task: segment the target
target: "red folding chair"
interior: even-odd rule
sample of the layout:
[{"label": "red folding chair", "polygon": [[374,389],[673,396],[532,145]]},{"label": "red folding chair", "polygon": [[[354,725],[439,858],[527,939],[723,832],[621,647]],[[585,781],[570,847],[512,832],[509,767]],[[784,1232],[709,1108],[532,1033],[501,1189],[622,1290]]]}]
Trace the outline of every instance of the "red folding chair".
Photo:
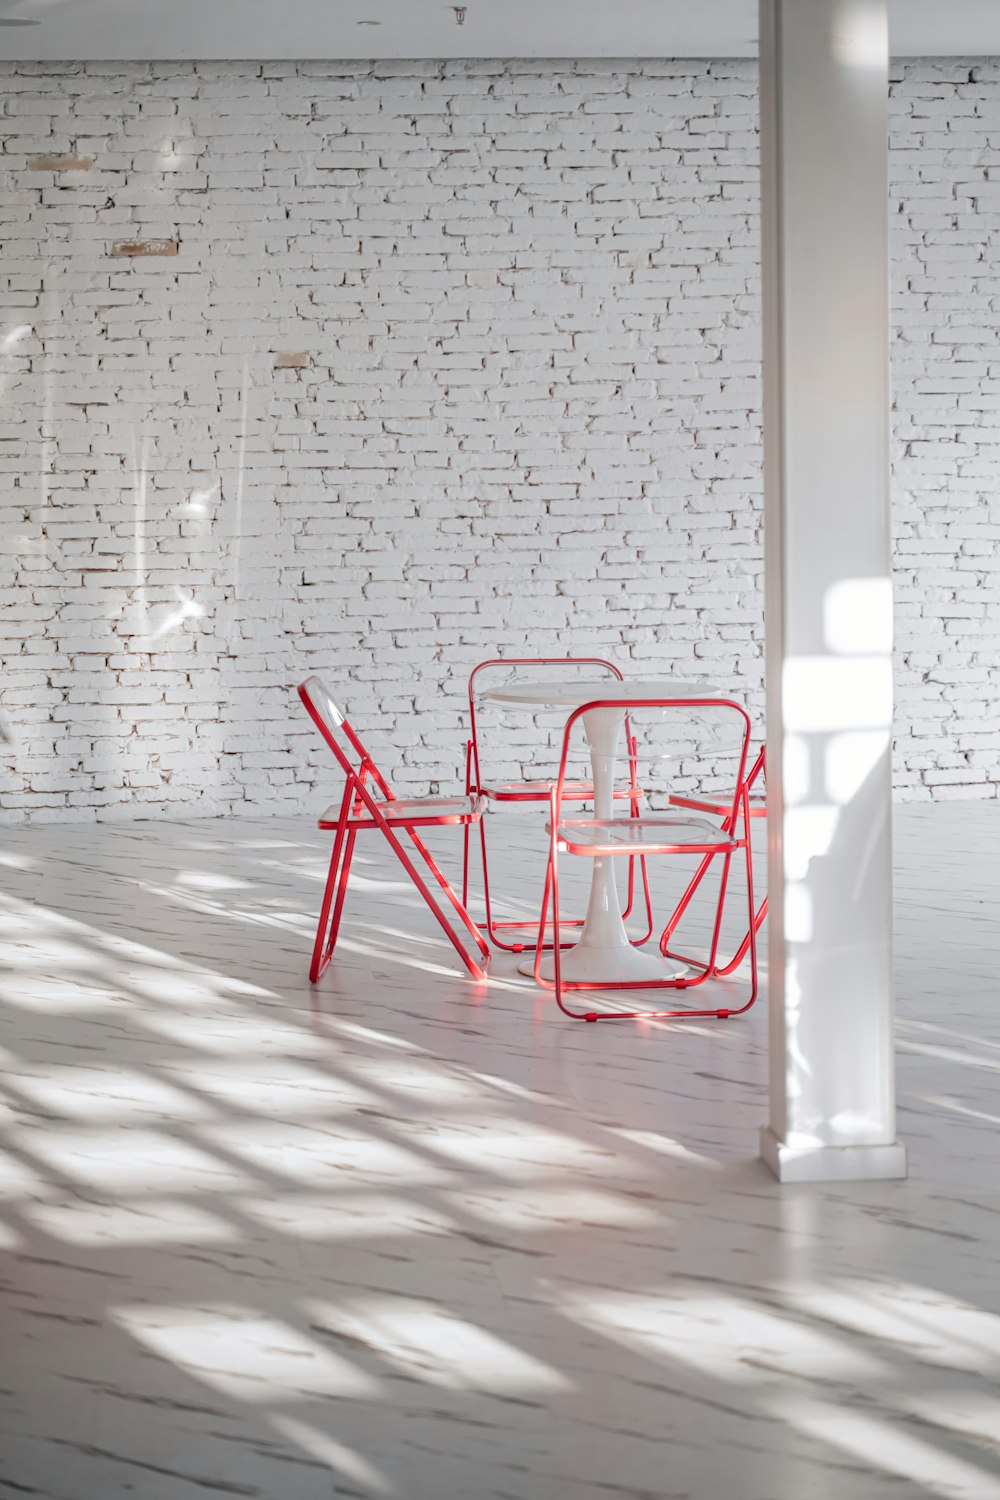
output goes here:
[{"label": "red folding chair", "polygon": [[[345,776],[345,785],[339,808],[331,805],[318,820],[319,829],[336,831],[310,966],[310,981],[316,983],[330,962],[336,945],[357,834],[378,829],[384,836],[471,974],[478,980],[485,980],[490,951],[478,928],[415,830],[450,825],[468,827],[481,820],[484,803],[480,795],[399,799],[319,677],[311,676],[297,688],[301,700]],[[400,837],[404,835],[447,899],[459,923],[475,944],[479,959],[463,943],[456,928],[421,875]]]},{"label": "red folding chair", "polygon": [[[660,949],[664,956],[686,961],[685,956],[672,950],[669,944],[679,923],[712,863],[711,856],[706,856],[694,874],[661,936]],[[677,794],[669,797],[670,805],[719,817],[722,821],[723,831],[727,831],[731,809],[724,798],[717,799]],[[746,778],[750,819],[761,819],[767,816],[766,795],[753,794],[750,790],[759,777],[766,781],[766,747],[762,746]],[[724,964],[716,964],[714,972],[717,977],[727,977],[743,962],[750,948],[751,933],[749,927],[734,955]],[[753,932],[758,933],[767,915],[767,896],[765,895],[757,909],[752,921]]]},{"label": "red folding chair", "polygon": [[[749,798],[746,773],[750,738],[750,718],[741,706],[725,699],[640,699],[593,701],[571,712],[564,731],[559,774],[550,794],[550,848],[533,974],[540,985],[553,990],[560,1009],[570,1018],[588,1021],[632,1019],[728,1017],[745,1013],[757,1000],[758,980]],[[722,869],[709,953],[706,959],[685,958],[694,974],[650,979],[564,981],[561,970],[559,891],[559,856],[634,857],[640,852],[645,856],[701,856],[703,862],[721,861]],[[635,734],[637,716],[647,717],[654,733],[668,736],[671,716],[699,712],[731,716],[738,769],[732,794],[726,801],[726,818],[722,828],[703,819],[680,815],[667,804],[667,811],[644,810],[637,816],[605,818],[566,816],[564,795],[567,764],[575,725],[591,710],[627,711],[631,723],[630,754],[634,774],[643,754]],[[741,853],[745,862],[748,896],[751,985],[749,997],[741,1006],[615,1011],[577,1010],[565,1005],[564,992],[573,990],[694,989],[717,975],[718,946],[731,861]],[[542,977],[541,961],[551,899],[553,935],[553,979]],[[641,782],[649,780],[639,771]]]},{"label": "red folding chair", "polygon": [[[470,675],[468,685],[469,716],[471,735],[466,747],[466,791],[499,805],[513,803],[548,803],[554,782],[551,777],[526,780],[496,778],[484,765],[483,744],[477,712],[477,698],[488,684],[514,680],[524,669],[578,680],[582,669],[592,671],[595,677],[605,676],[623,682],[623,674],[613,663],[601,658],[572,657],[540,658],[491,659],[478,664]],[[496,947],[516,954],[533,945],[526,941],[505,941],[500,933],[535,933],[535,919],[498,920],[494,917],[489,876],[486,819],[479,821],[486,923],[480,924]],[[590,781],[566,781],[564,793],[565,800],[581,803],[594,797]],[[464,836],[463,903],[469,904],[470,828]],[[634,861],[629,862],[626,904],[622,912],[623,921],[631,914],[634,902],[635,876]],[[629,800],[636,813],[641,793],[632,776],[629,786],[616,789],[614,797]],[[644,864],[642,872],[648,926],[643,936],[634,940],[641,945],[652,935],[652,909]],[[582,927],[583,918],[563,919],[566,927]]]}]

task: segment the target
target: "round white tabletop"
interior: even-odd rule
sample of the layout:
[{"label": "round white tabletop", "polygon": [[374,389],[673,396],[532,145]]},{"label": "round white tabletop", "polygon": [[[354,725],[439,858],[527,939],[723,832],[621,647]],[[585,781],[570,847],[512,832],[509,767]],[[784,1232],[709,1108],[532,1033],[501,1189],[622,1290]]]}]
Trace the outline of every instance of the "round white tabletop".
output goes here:
[{"label": "round white tabletop", "polygon": [[534,681],[512,682],[485,689],[480,695],[484,700],[510,705],[532,705],[573,708],[590,701],[629,701],[642,698],[667,699],[712,699],[724,696],[722,688],[713,683],[696,679],[633,679],[623,682],[611,677],[569,681]]}]

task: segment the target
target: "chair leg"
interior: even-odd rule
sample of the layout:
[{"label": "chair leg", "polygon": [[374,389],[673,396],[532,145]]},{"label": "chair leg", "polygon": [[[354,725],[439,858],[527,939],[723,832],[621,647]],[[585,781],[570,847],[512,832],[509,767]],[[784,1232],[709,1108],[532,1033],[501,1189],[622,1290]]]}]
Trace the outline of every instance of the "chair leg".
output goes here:
[{"label": "chair leg", "polygon": [[[345,837],[345,827],[349,793],[345,790],[320,911],[309,972],[310,983],[316,983],[330,962],[336,939],[335,931],[329,942],[326,936],[331,907],[338,882],[342,849]],[[342,906],[342,899],[338,896],[338,903]]]},{"label": "chair leg", "polygon": [[336,945],[345,899],[348,880],[357,836],[356,832],[351,831],[346,838],[337,892],[328,941],[328,950],[331,955]]},{"label": "chair leg", "polygon": [[[326,881],[309,973],[311,982],[316,983],[329,965],[336,945],[357,835],[356,830],[346,831],[347,801],[345,797]],[[429,852],[411,828],[406,830],[421,856],[480,951],[484,963],[478,964],[462,944],[444,912],[397,837],[390,829],[383,827],[386,837],[454,947],[473,976],[481,980],[486,978],[485,969],[490,957],[490,951],[481,934]]]},{"label": "chair leg", "polygon": [[414,831],[408,830],[411,839],[437,883],[445,894],[462,924],[473,939],[482,956],[488,960],[490,956],[490,950],[478,926],[472,919],[428,849]]},{"label": "chair leg", "polygon": [[640,867],[646,919],[646,928],[641,936],[630,940],[633,946],[642,947],[652,935],[653,927],[653,917],[647,863],[644,855],[628,859],[627,899],[621,914],[623,922],[629,918],[633,910],[635,890],[635,866],[638,861]]},{"label": "chair leg", "polygon": [[708,964],[710,972],[715,971],[724,910],[731,866],[731,853],[726,853],[723,857],[723,866],[716,909],[716,915],[713,929],[712,940]]},{"label": "chair leg", "polygon": [[[642,946],[652,936],[653,928],[653,915],[647,862],[645,856],[640,856],[639,862],[640,866],[646,916],[646,930],[641,938],[633,940],[633,946]],[[630,861],[630,865],[634,862]]]},{"label": "chair leg", "polygon": [[[727,977],[742,963],[751,947],[752,942],[767,916],[768,900],[766,895],[755,912],[752,908],[747,933],[731,959],[723,966],[716,966],[715,973],[720,977]],[[765,774],[766,752],[762,747],[745,783],[745,797],[744,820],[747,825],[747,837],[749,841],[751,823],[749,813],[749,797],[750,789],[760,775]],[[752,853],[749,866],[752,870]]]},{"label": "chair leg", "polygon": [[485,925],[489,938],[499,947],[508,947],[496,934],[492,916],[488,869],[486,826],[485,812],[479,823],[479,839],[480,843],[484,901],[486,920]]},{"label": "chair leg", "polygon": [[[660,949],[664,956],[684,957],[670,951],[670,941],[693,896],[703,880],[714,857],[709,854],[699,865],[673,912],[660,938]],[[746,933],[732,957],[724,964],[715,962],[712,967],[713,976],[722,978],[727,977],[739,967],[746,957],[750,947],[751,925],[755,933],[759,931],[767,915],[767,896],[756,910]],[[724,832],[728,823],[728,818],[723,824]]]},{"label": "chair leg", "polygon": [[[744,826],[747,888],[748,926],[747,944],[749,949],[751,970],[751,991],[748,999],[743,1006],[730,1012],[731,1015],[739,1015],[751,1008],[757,999],[759,981],[756,936],[757,930],[763,918],[762,912],[755,912],[755,904],[753,880],[753,862],[748,788],[744,787],[743,800],[743,818]],[[762,907],[766,907],[766,899]]]},{"label": "chair leg", "polygon": [[716,967],[717,976],[725,977],[732,973],[744,960],[750,948],[751,942],[751,927],[754,935],[759,931],[767,915],[768,901],[766,895],[757,910],[739,947],[731,960],[723,967]]},{"label": "chair leg", "polygon": [[[528,920],[496,920],[493,915],[489,883],[485,819],[480,824],[481,835],[482,865],[486,921],[481,926],[487,933],[494,946],[509,953],[520,954],[532,945],[526,942],[507,942],[500,934],[505,931],[531,930],[534,924]],[[641,868],[647,927],[642,935],[631,940],[634,946],[641,946],[652,936],[653,918],[649,880],[645,857],[637,856]],[[622,912],[623,921],[629,917],[633,906],[635,858],[629,860],[629,878],[626,904]],[[582,928],[585,924],[585,918],[563,918],[563,925],[573,928]],[[575,940],[570,939],[562,942],[563,949],[568,950],[575,946]],[[547,941],[544,945],[547,952],[552,946]]]},{"label": "chair leg", "polygon": [[462,903],[468,909],[469,887],[470,839],[471,829],[470,824],[466,824],[463,829],[463,868],[462,891]]},{"label": "chair leg", "polygon": [[[562,996],[561,949],[559,940],[560,922],[558,880],[558,855],[554,832],[551,856],[552,923],[553,931],[554,990],[557,1004],[560,1010],[566,1011]],[[552,822],[553,830],[555,830],[555,813],[553,808]]]},{"label": "chair leg", "polygon": [[[562,999],[561,954],[564,946],[560,940],[560,919],[558,899],[558,883],[557,852],[554,841],[547,862],[534,964],[534,977],[537,983],[554,990],[556,1000],[560,1009],[565,1010]],[[552,950],[554,970],[553,981],[547,981],[542,978],[540,966],[543,952],[548,951],[548,946],[545,942],[545,931],[549,923],[548,915],[550,896],[552,904]]]},{"label": "chair leg", "polygon": [[[471,824],[467,821],[463,827],[463,860],[462,903],[464,907],[468,908],[469,887],[469,871]],[[471,795],[472,777],[472,740],[467,742],[466,751],[465,790],[467,796]]]},{"label": "chair leg", "polygon": [[661,935],[660,942],[661,953],[665,956],[669,956],[669,945],[674,932],[714,860],[714,854],[706,854],[700,862],[673,911]]},{"label": "chair leg", "polygon": [[755,913],[753,874],[753,861],[751,837],[751,824],[749,808],[749,797],[745,788],[744,795],[744,818],[746,853],[746,865],[748,896],[748,932],[751,968],[751,995],[744,1009],[747,1009],[755,1003],[758,991],[758,965],[756,936],[759,924],[766,912],[766,897],[763,903],[760,914]]},{"label": "chair leg", "polygon": [[455,949],[475,978],[482,980],[486,978],[485,969],[490,957],[490,950],[480,932],[425,846],[412,828],[406,830],[410,839],[437,883],[443,891],[458,918],[475,943],[484,962],[480,965],[463,945],[458,935],[404,847],[392,829],[383,824],[382,831]]},{"label": "chair leg", "polygon": [[[492,904],[489,882],[487,844],[485,826],[485,818],[480,822],[480,834],[486,921],[482,926],[495,946],[503,951],[519,955],[532,945],[527,942],[508,942],[500,934],[505,931],[520,931],[533,928],[533,923],[529,920],[496,920],[493,915]],[[571,922],[567,921],[566,926],[583,927],[583,919],[576,919]],[[565,949],[575,945],[571,940],[562,944]],[[544,948],[548,949],[550,945],[546,943]]]},{"label": "chair leg", "polygon": [[[653,918],[648,871],[645,856],[639,855],[646,912],[647,927],[642,937],[632,940],[634,946],[643,946],[653,934]],[[641,792],[638,786],[636,776],[636,763],[637,747],[634,735],[629,743],[630,790],[632,794],[629,798],[630,814],[633,818],[639,817],[641,810]],[[627,902],[622,914],[623,921],[627,920],[633,909],[635,877],[635,857],[629,859],[628,870]]]},{"label": "chair leg", "polygon": [[541,956],[547,947],[544,940],[546,927],[548,923],[548,910],[552,878],[552,860],[551,854],[546,864],[546,873],[539,922],[534,965],[534,977],[537,983],[543,983],[540,972]]},{"label": "chair leg", "polygon": [[755,909],[750,808],[748,786],[744,785],[741,801],[747,886],[748,933],[735,957],[725,969],[718,968],[716,950],[725,898],[726,883],[731,855],[726,855],[726,868],[720,888],[719,901],[710,967],[705,977],[723,977],[734,969],[748,950],[750,955],[751,985],[749,997],[741,1006],[716,1012],[721,1017],[732,1017],[742,1015],[754,1005],[758,996],[759,982],[756,935],[766,913],[767,902],[765,897],[760,909]]}]

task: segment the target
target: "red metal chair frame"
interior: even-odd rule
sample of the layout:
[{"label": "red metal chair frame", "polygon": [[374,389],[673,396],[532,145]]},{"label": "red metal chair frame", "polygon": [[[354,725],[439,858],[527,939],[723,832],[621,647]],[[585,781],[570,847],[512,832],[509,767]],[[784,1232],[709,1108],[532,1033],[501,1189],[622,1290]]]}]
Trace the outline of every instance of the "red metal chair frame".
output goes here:
[{"label": "red metal chair frame", "polygon": [[[660,941],[661,952],[664,956],[690,962],[686,956],[671,949],[670,941],[682,917],[711,864],[711,857],[706,856],[695,872],[663,932]],[[728,806],[720,799],[690,797],[683,795],[670,795],[670,805],[722,817],[722,832],[729,832]],[[754,798],[748,795],[758,777],[766,778],[766,748],[762,746],[746,778],[750,819],[767,818],[766,798]],[[725,964],[716,964],[714,971],[716,977],[727,977],[743,962],[749,950],[751,933],[749,929],[734,954]],[[759,932],[767,914],[768,904],[766,894],[757,908],[752,924],[754,933]]]},{"label": "red metal chair frame", "polygon": [[[611,662],[601,658],[579,657],[492,658],[479,663],[471,672],[468,683],[468,698],[471,736],[466,745],[466,793],[479,795],[492,802],[549,803],[553,781],[512,783],[509,787],[484,786],[481,771],[475,699],[476,678],[483,671],[494,668],[593,666],[608,673],[620,682],[624,680],[622,672]],[[481,925],[497,948],[519,954],[532,945],[520,941],[506,942],[500,932],[534,932],[536,923],[531,919],[497,921],[493,915],[488,866],[488,856],[485,818],[479,821],[486,922]],[[634,942],[639,946],[652,936],[653,920],[648,879],[644,859],[640,860],[648,930]],[[632,770],[629,787],[616,790],[615,796],[630,801],[634,815],[638,815],[641,792],[634,777],[634,762],[629,762]],[[593,786],[588,782],[573,782],[567,786],[566,799],[581,802],[593,796]],[[623,921],[629,917],[634,906],[635,862],[633,858],[629,863],[627,897],[622,913]],[[470,830],[466,829],[464,842],[463,903],[468,904]],[[562,924],[568,927],[583,927],[583,918],[566,918]]]},{"label": "red metal chair frame", "polygon": [[[740,705],[725,699],[656,699],[639,698],[628,700],[595,700],[572,711],[564,731],[559,774],[550,796],[550,849],[533,975],[542,987],[553,990],[560,1010],[572,1019],[596,1022],[601,1020],[727,1018],[745,1013],[757,999],[758,981],[749,798],[746,773],[751,729],[749,717]],[[700,842],[674,843],[666,841],[643,845],[644,854],[700,854],[709,862],[721,856],[723,869],[708,961],[688,958],[683,961],[701,972],[671,979],[634,980],[611,983],[600,981],[562,981],[561,968],[560,918],[558,903],[558,867],[565,773],[573,727],[584,714],[596,709],[683,709],[702,708],[731,708],[743,722],[741,750],[736,785],[727,817],[730,832],[720,829],[717,837]],[[693,989],[718,974],[716,960],[730,864],[734,853],[744,851],[747,875],[751,969],[751,995],[742,1006],[622,1011],[579,1011],[565,1005],[562,994],[568,990]],[[612,845],[596,837],[591,843],[562,844],[562,852],[595,857],[636,857],[628,846]],[[547,981],[540,972],[544,937],[551,894],[552,910],[554,978]],[[743,837],[735,837],[735,829],[742,820]],[[657,824],[666,826],[666,820],[657,817]],[[585,829],[589,820],[580,820],[580,826]],[[601,832],[595,822],[594,834]]]},{"label": "red metal chair frame", "polygon": [[[361,740],[333,700],[319,677],[312,676],[298,686],[298,695],[345,776],[345,787],[335,819],[325,813],[318,822],[319,828],[336,830],[309,971],[311,983],[317,982],[331,960],[337,941],[357,834],[378,829],[383,834],[470,973],[478,980],[485,980],[490,951],[478,928],[414,829],[452,825],[467,827],[481,820],[484,803],[481,797],[398,799]],[[466,947],[396,833],[404,832],[473,942],[480,960]],[[387,817],[388,804],[399,804]],[[413,809],[401,816],[398,808]],[[456,803],[466,806],[456,812]]]}]

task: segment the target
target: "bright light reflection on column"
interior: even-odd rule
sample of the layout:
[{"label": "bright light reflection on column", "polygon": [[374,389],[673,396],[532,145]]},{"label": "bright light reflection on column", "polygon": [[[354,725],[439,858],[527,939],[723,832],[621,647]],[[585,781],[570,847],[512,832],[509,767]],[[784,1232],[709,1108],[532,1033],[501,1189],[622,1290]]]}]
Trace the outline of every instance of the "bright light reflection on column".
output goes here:
[{"label": "bright light reflection on column", "polygon": [[824,643],[828,651],[844,655],[891,655],[893,644],[893,616],[891,579],[876,576],[842,579],[828,587],[823,602],[823,627]]},{"label": "bright light reflection on column", "polygon": [[879,657],[844,660],[822,656],[799,656],[785,661],[784,675],[787,727],[793,734],[836,732],[863,728],[886,730],[891,712],[891,660]]},{"label": "bright light reflection on column", "polygon": [[884,730],[846,732],[832,736],[824,746],[824,783],[826,794],[836,806],[846,805],[861,789],[865,781],[889,746],[889,731]]},{"label": "bright light reflection on column", "polygon": [[842,19],[843,28],[834,34],[832,44],[835,57],[846,66],[863,70],[885,68],[888,53],[889,41],[887,25],[884,14],[874,13],[869,6],[862,3],[848,10]]}]

